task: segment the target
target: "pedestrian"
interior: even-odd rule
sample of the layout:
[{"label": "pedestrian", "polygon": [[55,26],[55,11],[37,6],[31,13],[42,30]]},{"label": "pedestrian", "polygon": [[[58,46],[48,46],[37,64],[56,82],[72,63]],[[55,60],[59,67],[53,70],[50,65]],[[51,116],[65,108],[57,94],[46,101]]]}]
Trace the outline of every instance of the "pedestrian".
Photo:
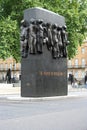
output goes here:
[{"label": "pedestrian", "polygon": [[6,79],[7,83],[11,83],[11,70],[10,67],[7,71],[6,75]]},{"label": "pedestrian", "polygon": [[85,83],[87,89],[87,71],[85,77]]},{"label": "pedestrian", "polygon": [[71,83],[72,86],[74,82],[74,75],[73,74],[69,74],[69,79]]}]

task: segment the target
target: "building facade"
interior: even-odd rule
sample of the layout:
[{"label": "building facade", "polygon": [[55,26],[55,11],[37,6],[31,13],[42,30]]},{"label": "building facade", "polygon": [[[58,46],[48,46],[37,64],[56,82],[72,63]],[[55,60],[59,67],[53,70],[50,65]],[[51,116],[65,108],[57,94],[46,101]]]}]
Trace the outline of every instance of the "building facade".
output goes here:
[{"label": "building facade", "polygon": [[7,60],[0,59],[0,81],[5,80],[7,70],[10,68],[11,70],[11,77],[13,78],[14,77],[18,79],[20,74],[21,74],[21,64],[20,63],[16,63],[16,61],[11,57],[9,58],[5,59]]},{"label": "building facade", "polygon": [[69,74],[73,74],[74,76],[77,80],[81,80],[84,79],[85,75],[85,74],[87,71],[87,40],[85,40],[82,45],[83,46],[79,46],[77,52],[76,56],[72,59],[70,60],[68,60],[68,77],[69,75]]}]

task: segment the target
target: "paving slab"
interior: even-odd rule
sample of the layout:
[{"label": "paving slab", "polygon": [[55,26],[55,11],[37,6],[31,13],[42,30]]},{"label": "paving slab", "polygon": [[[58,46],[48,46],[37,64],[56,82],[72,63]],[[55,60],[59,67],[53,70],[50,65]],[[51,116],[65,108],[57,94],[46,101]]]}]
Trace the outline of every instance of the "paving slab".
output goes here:
[{"label": "paving slab", "polygon": [[[74,88],[70,88],[72,86],[69,86],[69,89],[68,95],[64,96],[59,96],[45,97],[37,97],[39,98],[33,97],[35,98],[31,97],[21,97],[21,91],[20,93],[21,89],[20,91],[21,88],[17,86],[18,87],[14,87],[14,85],[12,84],[0,84],[0,99],[4,99],[14,101],[39,101],[54,100],[62,99],[71,98],[76,98],[83,97],[87,96],[87,89],[86,88],[80,89],[77,91],[78,90]],[[71,90],[73,91],[70,91]]]}]

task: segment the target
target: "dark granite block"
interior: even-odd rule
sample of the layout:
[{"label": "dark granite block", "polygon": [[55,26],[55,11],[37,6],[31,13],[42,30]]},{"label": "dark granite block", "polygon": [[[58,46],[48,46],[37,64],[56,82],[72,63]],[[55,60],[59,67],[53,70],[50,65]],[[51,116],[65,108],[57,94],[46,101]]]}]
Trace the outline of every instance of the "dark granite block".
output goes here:
[{"label": "dark granite block", "polygon": [[36,7],[34,8],[24,10],[24,19],[28,21],[29,23],[30,19],[32,19],[33,18],[37,20],[38,19],[43,19],[44,22],[50,22],[52,24],[56,23],[57,24],[60,26],[66,25],[65,24],[65,18],[62,16],[53,12],[42,8]]},{"label": "dark granite block", "polygon": [[44,49],[44,53],[40,55],[29,55],[28,58],[22,59],[22,69],[21,86],[21,96],[26,97],[36,97],[53,96],[58,96],[67,95],[67,59],[65,58],[60,58],[56,60],[52,58],[51,54],[44,46],[43,51]]}]

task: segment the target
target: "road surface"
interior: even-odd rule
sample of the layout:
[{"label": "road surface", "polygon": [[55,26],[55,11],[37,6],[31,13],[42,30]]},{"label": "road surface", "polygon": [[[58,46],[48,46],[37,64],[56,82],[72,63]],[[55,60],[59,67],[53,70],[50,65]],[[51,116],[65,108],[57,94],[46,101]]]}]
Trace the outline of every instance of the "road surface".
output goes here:
[{"label": "road surface", "polygon": [[25,101],[12,101],[8,100],[8,101],[4,99],[0,99],[0,130],[87,130],[87,97],[73,97],[75,98],[70,98],[53,100],[47,101],[35,101],[31,102],[27,100]]}]

